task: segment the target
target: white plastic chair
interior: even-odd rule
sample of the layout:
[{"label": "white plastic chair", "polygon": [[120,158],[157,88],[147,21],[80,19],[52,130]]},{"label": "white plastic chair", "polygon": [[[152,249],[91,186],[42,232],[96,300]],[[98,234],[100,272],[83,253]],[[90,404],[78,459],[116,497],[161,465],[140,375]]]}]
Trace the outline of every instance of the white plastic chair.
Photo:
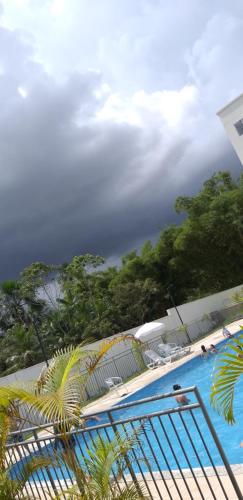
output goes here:
[{"label": "white plastic chair", "polygon": [[156,368],[160,365],[163,365],[170,362],[171,361],[171,357],[162,357],[154,351],[152,350],[148,350],[144,352],[145,356],[146,356],[149,358],[150,362],[151,363],[147,364],[147,368],[152,369]]},{"label": "white plastic chair", "polygon": [[121,386],[123,385],[123,381],[121,377],[111,377],[107,379],[106,378],[105,383],[108,387],[110,391],[116,389]]}]

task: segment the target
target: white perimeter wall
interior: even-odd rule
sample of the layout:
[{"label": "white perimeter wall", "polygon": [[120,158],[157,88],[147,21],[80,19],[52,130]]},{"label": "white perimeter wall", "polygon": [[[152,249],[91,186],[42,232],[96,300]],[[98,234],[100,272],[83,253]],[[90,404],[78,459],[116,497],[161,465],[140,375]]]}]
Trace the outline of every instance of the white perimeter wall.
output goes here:
[{"label": "white perimeter wall", "polygon": [[[178,306],[178,309],[184,323],[188,325],[202,319],[206,315],[212,312],[219,311],[232,305],[232,295],[236,292],[242,290],[242,285],[238,286],[210,296],[188,303]],[[0,378],[0,385],[5,385],[16,382],[21,382],[21,383],[34,380],[38,377],[45,365],[45,363],[40,363],[30,367],[19,371],[5,377]],[[167,316],[156,320],[164,324],[165,327],[151,335],[151,340],[161,334],[177,328],[181,326],[181,324],[175,309],[173,308],[167,310]],[[107,359],[117,356],[127,349],[130,344],[127,340],[116,345],[107,353],[106,358]],[[102,340],[88,345],[85,348],[92,350],[97,350]],[[184,334],[177,336],[171,341],[177,341],[177,343],[182,343],[185,341]],[[122,333],[123,334],[135,334],[140,325],[137,326],[137,327]]]},{"label": "white perimeter wall", "polygon": [[[178,306],[178,309],[184,323],[189,323],[194,321],[197,319],[201,318],[205,315],[215,311],[219,311],[228,307],[232,306],[232,297],[234,294],[242,289],[242,285],[238,286],[201,299]],[[174,308],[167,310],[168,315],[172,320],[174,326],[176,321],[178,327],[178,317]]]}]

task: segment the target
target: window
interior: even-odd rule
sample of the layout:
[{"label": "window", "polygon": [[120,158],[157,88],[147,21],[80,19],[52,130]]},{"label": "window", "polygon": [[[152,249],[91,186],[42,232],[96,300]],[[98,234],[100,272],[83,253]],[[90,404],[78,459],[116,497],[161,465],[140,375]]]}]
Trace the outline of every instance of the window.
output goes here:
[{"label": "window", "polygon": [[243,135],[243,119],[240,119],[239,121],[234,124],[234,128],[235,127],[237,131],[239,136]]}]

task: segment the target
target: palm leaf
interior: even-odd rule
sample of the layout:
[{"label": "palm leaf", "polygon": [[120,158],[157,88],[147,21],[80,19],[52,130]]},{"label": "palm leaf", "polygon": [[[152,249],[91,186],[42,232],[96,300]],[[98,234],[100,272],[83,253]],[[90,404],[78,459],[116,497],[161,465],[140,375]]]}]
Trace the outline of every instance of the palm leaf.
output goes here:
[{"label": "palm leaf", "polygon": [[[127,462],[125,458],[137,445],[137,441],[138,435],[141,429],[140,428],[130,436],[121,436],[117,435],[110,441],[97,438],[94,443],[92,449],[88,450],[88,457],[83,457],[82,464],[79,464],[74,453],[70,450],[66,453],[62,453],[62,459],[74,473],[77,484],[57,495],[56,499],[103,500],[140,500],[148,498],[145,495],[141,486],[138,488],[134,483],[123,485],[122,478],[122,474],[125,470],[127,466]],[[118,481],[120,487],[116,486]],[[115,473],[116,477],[112,479]]]},{"label": "palm leaf", "polygon": [[15,500],[17,497],[22,499],[26,498],[30,499],[30,497],[23,494],[24,487],[33,473],[40,468],[49,466],[54,461],[50,458],[42,457],[35,457],[27,461],[27,463],[19,470],[16,479],[11,479],[11,467],[8,466],[7,445],[11,423],[12,409],[12,405],[10,404],[0,414],[0,496],[1,500]]},{"label": "palm leaf", "polygon": [[[213,383],[212,383],[210,399],[213,406],[219,414],[223,415],[226,421],[232,425],[235,421],[233,408],[235,389],[236,384],[243,372],[243,359],[238,356],[243,354],[242,350],[243,348],[243,335],[241,335],[236,339],[232,339],[232,341],[226,345],[229,352],[226,351],[219,355],[218,362],[213,374]],[[238,344],[241,347],[237,347]]]},{"label": "palm leaf", "polygon": [[23,465],[22,469],[18,474],[18,479],[14,480],[10,480],[15,482],[15,490],[16,494],[22,491],[25,485],[28,481],[29,480],[31,475],[35,473],[39,469],[47,467],[51,465],[53,466],[53,458],[45,457],[34,457],[34,458],[30,460],[24,465]]},{"label": "palm leaf", "polygon": [[[88,453],[88,458],[84,458],[84,463],[88,474],[90,478],[89,488],[94,492],[94,498],[100,499],[109,498],[119,499],[121,493],[122,487],[118,488],[117,482],[121,481],[123,473],[127,469],[128,463],[132,464],[131,452],[137,448],[138,442],[138,436],[141,431],[140,427],[129,436],[125,435],[123,436],[115,434],[114,438],[110,441],[97,438],[92,449]],[[137,485],[133,485],[137,496],[133,498],[143,498],[143,492],[140,486]],[[122,489],[126,490],[127,486]]]},{"label": "palm leaf", "polygon": [[112,340],[102,342],[100,346],[99,350],[97,354],[91,358],[90,363],[87,364],[87,368],[90,374],[91,373],[92,373],[100,361],[107,353],[112,347],[120,343],[125,341],[129,341],[133,343],[135,342],[140,345],[142,341],[140,341],[133,336],[133,335],[128,334],[126,335],[119,335],[111,339]]},{"label": "palm leaf", "polygon": [[93,355],[95,351],[90,351],[84,350],[82,344],[77,347],[70,347],[56,353],[49,367],[44,370],[41,375],[35,386],[26,389],[18,386],[12,386],[0,387],[0,400],[3,405],[8,405],[10,401],[18,400],[28,404],[33,413],[41,412],[46,417],[48,421],[54,422],[57,420],[65,422],[70,419],[77,423],[79,411],[83,401],[83,388],[87,380],[88,374],[81,376],[79,368],[80,362],[85,361],[87,357]]},{"label": "palm leaf", "polygon": [[57,351],[54,356],[49,367],[46,369],[42,387],[46,391],[50,390],[54,391],[60,386],[66,383],[67,379],[69,378],[70,374],[74,367],[83,360],[84,360],[89,356],[94,354],[94,351],[88,351],[83,349],[83,345],[82,344],[76,347],[70,346],[67,348]]},{"label": "palm leaf", "polygon": [[[79,424],[79,418],[80,410],[84,403],[83,398],[83,391],[89,377],[93,372],[100,361],[111,348],[120,342],[129,341],[134,341],[133,335],[121,335],[103,343],[98,351],[93,351],[84,349],[84,342],[76,347],[71,346],[56,352],[49,366],[41,374],[35,386],[31,387],[8,386],[0,387],[0,401],[3,406],[7,406],[10,402],[19,401],[28,404],[33,413],[42,413],[49,422],[61,421],[65,423],[72,418],[73,423]],[[86,364],[87,370],[85,374],[80,374],[80,364]]]},{"label": "palm leaf", "polygon": [[8,437],[10,430],[10,418],[6,413],[2,413],[1,415],[0,413],[0,470],[4,470],[5,466],[5,460],[6,446]]},{"label": "palm leaf", "polygon": [[[145,500],[149,498],[145,493],[145,491],[143,494],[144,488],[140,487],[142,492],[138,497],[138,492],[136,486],[132,483],[129,485],[128,485],[121,490],[121,492],[118,492],[117,497],[116,495],[116,500],[137,500],[140,498],[141,500]],[[112,500],[112,496],[111,499]]]}]

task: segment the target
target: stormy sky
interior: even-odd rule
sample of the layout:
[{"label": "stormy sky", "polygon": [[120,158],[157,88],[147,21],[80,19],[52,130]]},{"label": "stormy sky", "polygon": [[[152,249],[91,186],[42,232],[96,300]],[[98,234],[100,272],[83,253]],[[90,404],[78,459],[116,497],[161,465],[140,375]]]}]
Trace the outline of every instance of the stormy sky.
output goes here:
[{"label": "stormy sky", "polygon": [[178,219],[172,209],[176,195],[196,193],[202,181],[219,169],[231,169],[237,176],[241,168],[216,114],[223,105],[243,91],[242,47],[243,43],[243,0],[183,0],[34,0],[0,0],[0,242],[0,279],[15,277],[22,268],[35,260],[57,263],[65,261],[73,255],[87,252],[105,255],[110,262],[117,262],[120,255],[150,239],[154,240],[163,226]]}]

